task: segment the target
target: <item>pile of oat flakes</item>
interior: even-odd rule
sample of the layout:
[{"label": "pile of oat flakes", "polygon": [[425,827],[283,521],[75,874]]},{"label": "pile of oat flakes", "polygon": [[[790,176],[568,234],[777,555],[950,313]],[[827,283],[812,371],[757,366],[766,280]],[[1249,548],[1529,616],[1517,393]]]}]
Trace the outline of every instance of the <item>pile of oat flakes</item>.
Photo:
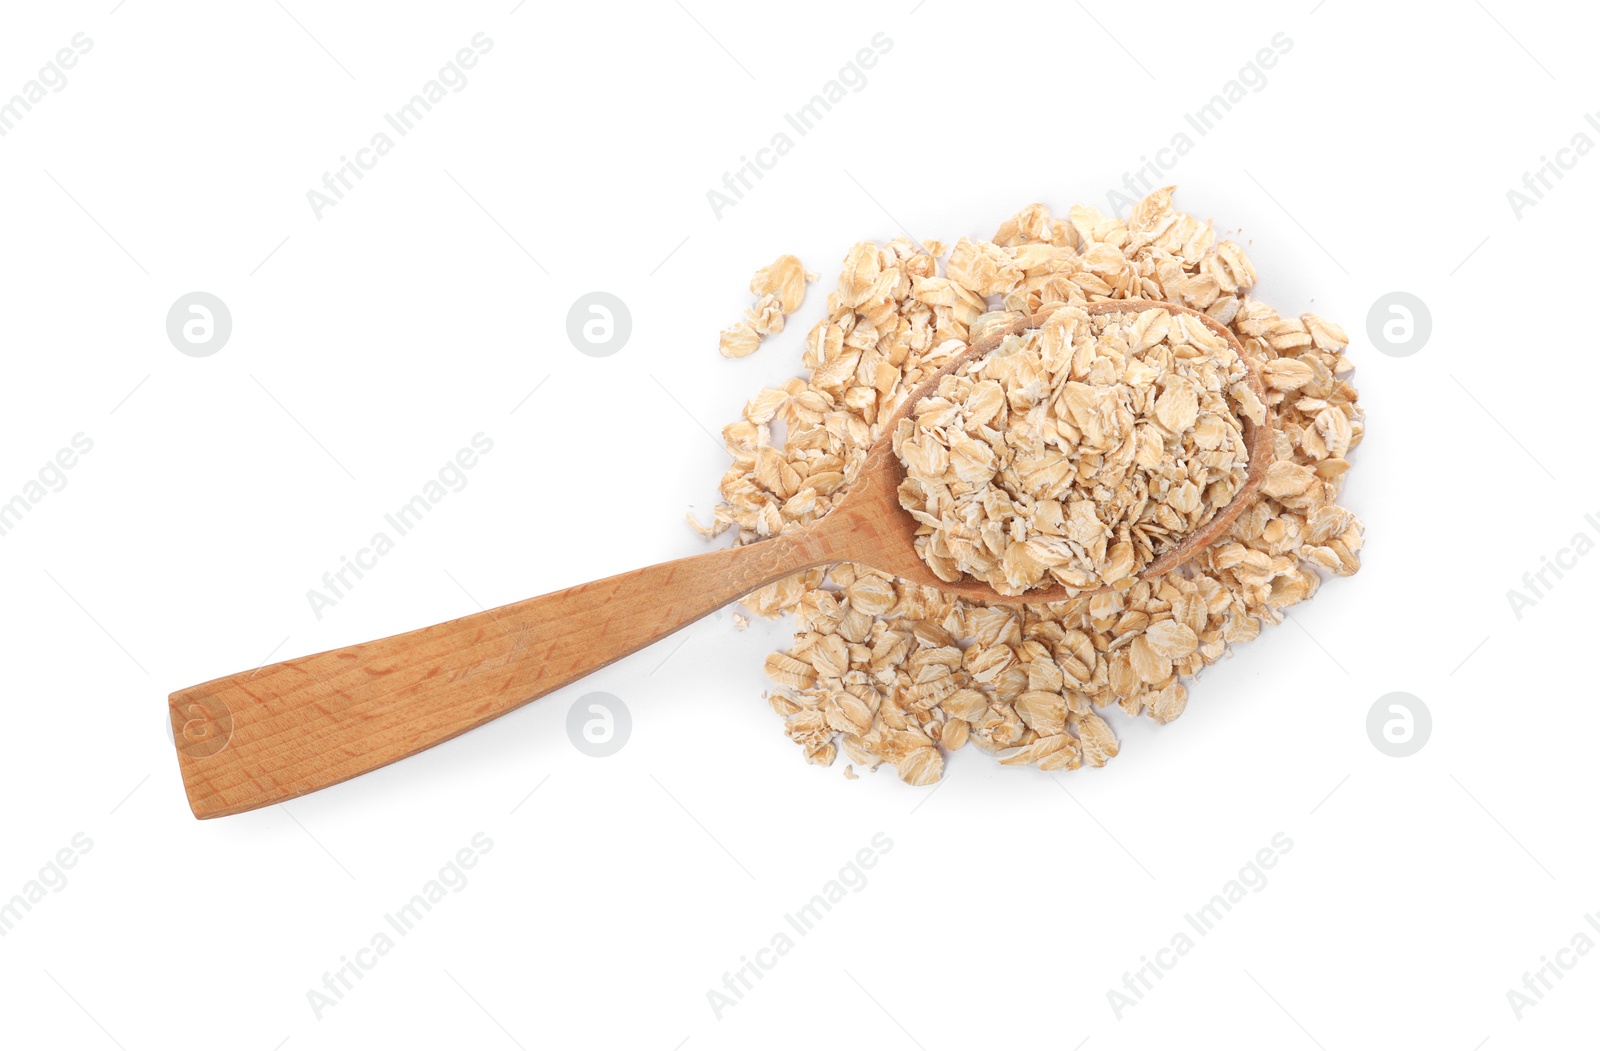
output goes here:
[{"label": "pile of oat flakes", "polygon": [[[762,616],[795,615],[793,648],[768,656],[769,702],[809,761],[829,766],[841,748],[855,765],[893,764],[902,780],[922,786],[940,779],[945,753],[971,742],[1008,765],[1037,765],[1043,771],[1103,764],[1119,751],[1106,709],[1168,722],[1184,712],[1186,680],[1317,591],[1323,571],[1340,577],[1357,572],[1363,527],[1336,499],[1364,428],[1341,328],[1312,314],[1289,319],[1249,295],[1257,275],[1238,244],[1218,240],[1211,226],[1172,208],[1169,188],[1144,198],[1124,221],[1078,205],[1063,220],[1032,204],[1001,225],[992,242],[961,238],[948,252],[938,242],[860,242],[848,252],[825,318],[809,332],[803,363],[810,375],[758,393],[723,434],[733,463],[723,478],[709,536],[734,527],[740,545],[809,525],[840,500],[879,433],[879,423],[943,363],[989,331],[1049,306],[1135,298],[1163,300],[1200,310],[1231,329],[1261,373],[1274,416],[1274,461],[1257,501],[1224,535],[1182,568],[1126,589],[1044,605],[1005,607],[971,603],[849,563],[798,574],[755,592],[743,604]],[[788,291],[804,287],[787,264]]]},{"label": "pile of oat flakes", "polygon": [[1076,592],[1123,584],[1203,525],[1244,487],[1249,459],[1241,420],[1264,423],[1265,409],[1248,384],[1247,367],[1228,341],[1193,315],[1156,308],[1092,315],[1077,305],[1058,308],[1040,325],[1003,338],[998,347],[941,380],[896,426],[892,445],[907,474],[898,491],[899,503],[920,525],[916,552],[942,581],[978,578],[1005,596],[1060,584]]}]

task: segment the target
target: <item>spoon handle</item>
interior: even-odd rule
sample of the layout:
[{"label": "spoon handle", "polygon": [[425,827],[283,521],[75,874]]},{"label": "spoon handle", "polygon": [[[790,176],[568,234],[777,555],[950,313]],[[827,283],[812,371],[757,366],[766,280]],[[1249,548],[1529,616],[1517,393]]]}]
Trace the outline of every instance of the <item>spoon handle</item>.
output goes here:
[{"label": "spoon handle", "polygon": [[169,702],[184,786],[197,818],[229,815],[297,797],[415,754],[504,714],[657,641],[734,600],[793,573],[840,558],[828,536],[814,528],[739,548],[724,549],[633,571],[409,632],[238,673],[172,693]]}]

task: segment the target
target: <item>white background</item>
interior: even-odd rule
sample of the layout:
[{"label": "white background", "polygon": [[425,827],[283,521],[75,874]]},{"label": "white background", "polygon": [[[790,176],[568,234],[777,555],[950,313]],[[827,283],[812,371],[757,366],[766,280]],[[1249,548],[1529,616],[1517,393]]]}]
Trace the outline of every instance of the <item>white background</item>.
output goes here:
[{"label": "white background", "polygon": [[[1600,513],[1593,468],[1594,332],[1579,313],[1600,273],[1592,248],[1600,159],[1582,157],[1540,204],[1515,215],[1505,193],[1580,132],[1596,94],[1587,14],[1553,3],[1041,4],[552,4],[218,4],[104,0],[9,10],[0,40],[0,97],[17,90],[79,31],[94,47],[0,143],[0,348],[5,364],[0,499],[10,499],[79,431],[95,446],[0,544],[6,665],[0,900],[18,892],[79,832],[94,846],[0,942],[0,1043],[84,1047],[800,1047],[833,1040],[930,1051],[1004,1043],[1088,1049],[1171,1046],[1535,1048],[1592,1041],[1600,953],[1586,956],[1519,1022],[1505,995],[1599,911],[1593,805],[1593,555],[1517,619],[1505,594]],[[761,658],[787,638],[782,624],[733,633],[726,613],[443,747],[288,805],[200,824],[188,813],[166,724],[168,692],[221,674],[431,623],[705,548],[681,516],[708,513],[727,457],[711,437],[759,387],[790,377],[845,251],[857,238],[985,236],[1021,205],[1093,203],[1183,130],[1196,144],[1169,174],[1180,204],[1245,242],[1262,276],[1258,294],[1286,314],[1312,309],[1345,325],[1370,426],[1345,495],[1369,528],[1365,565],[1193,684],[1188,714],[1168,727],[1117,719],[1124,753],[1107,767],[1051,777],[963,750],[936,792],[806,766],[762,700]],[[320,621],[305,596],[479,430],[495,442],[468,481]],[[305,195],[480,31],[493,51],[340,203],[316,219]],[[469,879],[319,1020],[306,997],[480,831],[494,842]],[[705,196],[880,31],[893,49],[742,201],[716,218]],[[719,1021],[706,997],[880,831],[894,844],[853,892]],[[1119,1020],[1106,997],[1280,831],[1294,844],[1253,892]],[[788,251],[825,277],[784,333],[741,362],[718,358],[715,336],[747,306],[750,271]],[[576,296],[599,288],[627,301],[634,329],[622,353],[596,360],[568,343],[564,317]],[[1413,692],[1433,711],[1433,737],[1412,758],[1387,758],[1367,740],[1367,710],[1390,691]],[[181,356],[164,333],[169,305],[198,288],[232,308],[232,339],[212,358]],[[1368,307],[1397,288],[1432,308],[1432,339],[1412,358],[1379,355],[1365,333]],[[633,737],[610,759],[579,754],[564,731],[572,702],[597,689],[627,702]],[[1208,136],[1183,122],[1280,31],[1293,48]]]}]

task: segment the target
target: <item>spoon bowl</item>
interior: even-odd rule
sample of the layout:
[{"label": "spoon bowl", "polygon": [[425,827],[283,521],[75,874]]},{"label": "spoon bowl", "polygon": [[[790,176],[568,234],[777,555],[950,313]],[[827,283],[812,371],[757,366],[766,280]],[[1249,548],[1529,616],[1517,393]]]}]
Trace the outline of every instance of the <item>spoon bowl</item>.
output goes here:
[{"label": "spoon bowl", "polygon": [[[1076,589],[1059,584],[1013,595],[1001,594],[984,581],[968,577],[952,583],[936,576],[914,547],[917,524],[899,504],[898,490],[907,475],[891,444],[897,423],[914,412],[917,404],[935,392],[941,379],[992,353],[1007,338],[1043,325],[1056,311],[1055,307],[995,330],[949,361],[901,402],[897,410],[886,419],[850,490],[835,509],[808,529],[820,529],[832,519],[836,527],[848,528],[863,541],[847,561],[862,563],[910,582],[945,591],[970,601],[1000,605],[1042,604],[1115,590],[1111,587]],[[1257,498],[1260,484],[1272,462],[1272,422],[1270,416],[1260,425],[1241,420],[1248,458],[1246,479],[1229,503],[1216,511],[1199,529],[1157,557],[1137,575],[1139,579],[1154,579],[1180,566],[1218,539]],[[1084,305],[1087,314],[1130,313],[1153,309],[1193,316],[1227,341],[1247,368],[1247,383],[1260,401],[1266,403],[1262,377],[1229,329],[1199,311],[1166,302],[1146,300],[1111,300]],[[862,518],[880,516],[896,521],[896,527],[873,531],[869,547]]]},{"label": "spoon bowl", "polygon": [[[247,811],[321,789],[432,747],[590,674],[775,581],[820,565],[850,561],[975,602],[1010,605],[1048,603],[1095,593],[1058,586],[1003,596],[981,580],[941,581],[915,552],[918,523],[899,505],[898,490],[906,474],[891,445],[895,426],[949,374],[995,350],[1005,338],[1042,325],[1055,310],[1047,310],[991,333],[953,358],[909,395],[886,421],[845,497],[819,521],[771,539],[663,563],[397,635],[225,676],[170,694],[169,707],[186,794],[196,818],[209,818]],[[1255,499],[1272,457],[1271,415],[1262,424],[1242,423],[1249,456],[1246,481],[1232,499],[1194,532],[1146,566],[1138,577],[1152,578],[1176,568],[1217,539]],[[1249,387],[1264,400],[1261,376],[1227,328],[1191,308],[1149,300],[1115,300],[1086,305],[1090,315],[1160,309],[1192,315],[1229,342],[1247,367]]]}]

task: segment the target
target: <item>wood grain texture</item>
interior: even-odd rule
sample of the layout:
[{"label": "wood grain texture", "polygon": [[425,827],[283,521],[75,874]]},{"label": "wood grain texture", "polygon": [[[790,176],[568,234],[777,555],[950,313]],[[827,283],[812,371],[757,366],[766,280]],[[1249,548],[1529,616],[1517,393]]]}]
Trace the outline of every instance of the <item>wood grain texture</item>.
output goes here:
[{"label": "wood grain texture", "polygon": [[399,760],[465,732],[639,650],[760,587],[811,566],[839,560],[845,519],[835,527],[682,559],[577,586],[392,637],[336,649],[213,680],[172,694],[169,701],[186,793],[197,818],[223,816],[290,799]]},{"label": "wood grain texture", "polygon": [[[170,694],[169,705],[186,794],[197,818],[220,817],[291,799],[397,761],[470,730],[643,648],[762,586],[814,566],[850,560],[978,602],[1011,604],[1048,602],[1073,597],[1065,588],[1038,589],[1019,596],[1000,596],[981,581],[941,582],[914,551],[915,521],[899,507],[897,492],[905,471],[890,447],[894,424],[935,388],[940,378],[993,349],[1007,336],[1044,323],[1047,311],[991,335],[957,357],[910,396],[887,422],[845,499],[825,517],[803,530],[742,547],[720,550],[606,578],[396,636],[341,648],[224,677]],[[1248,484],[1205,527],[1143,571],[1148,578],[1175,568],[1217,537],[1254,499],[1271,458],[1271,419],[1263,426],[1244,424],[1251,455]],[[1233,342],[1229,330],[1195,311],[1165,303],[1127,299],[1089,306],[1091,314],[1157,308],[1194,315]],[[1252,365],[1249,384],[1261,395],[1261,379]]]}]

